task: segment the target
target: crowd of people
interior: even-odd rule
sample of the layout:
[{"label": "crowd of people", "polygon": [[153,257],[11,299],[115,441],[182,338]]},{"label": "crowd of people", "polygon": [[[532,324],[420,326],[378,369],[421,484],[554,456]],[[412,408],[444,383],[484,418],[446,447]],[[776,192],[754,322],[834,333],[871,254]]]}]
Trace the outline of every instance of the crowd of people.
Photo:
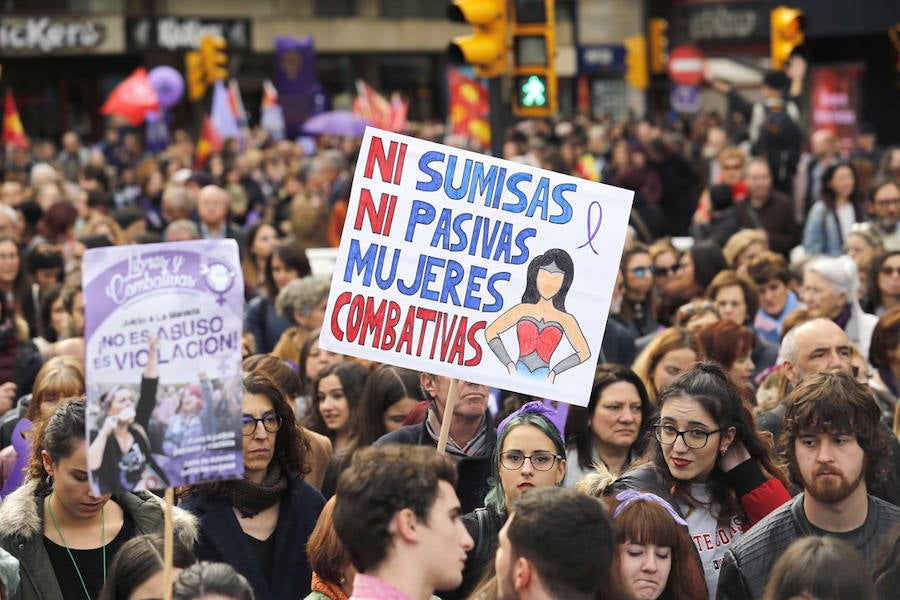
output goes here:
[{"label": "crowd of people", "polygon": [[[900,146],[881,148],[868,127],[853,140],[840,140],[828,130],[803,134],[796,96],[800,71],[766,74],[763,101],[751,104],[723,82],[711,83],[728,96],[730,112],[662,122],[582,118],[524,121],[506,132],[503,158],[634,190],[635,198],[589,402],[584,408],[459,380],[451,414],[447,414],[449,378],[332,353],[318,346],[331,277],[314,273],[306,250],[339,245],[360,140],[322,135],[315,146],[254,136],[196,164],[193,138],[180,129],[162,154],[144,152],[139,137],[115,128],[90,148],[73,133],[7,151],[0,195],[0,599],[135,599],[163,596],[163,500],[143,490],[94,495],[88,476],[121,483],[126,459],[115,440],[128,437],[149,463],[206,419],[215,390],[204,376],[179,391],[156,385],[156,361],[149,360],[140,390],[109,390],[106,408],[134,416],[110,420],[85,440],[84,314],[80,267],[90,247],[232,237],[240,246],[245,298],[242,393],[239,399],[245,472],[242,479],[191,484],[176,491],[173,596],[273,599],[583,599],[884,598],[895,597],[900,564]],[[497,320],[490,349],[512,370],[518,368],[498,337],[511,323]],[[452,144],[437,125],[418,124],[411,134]],[[444,420],[450,419],[446,450],[435,452]],[[552,310],[537,299],[521,311]],[[569,368],[565,359],[545,370]]]}]

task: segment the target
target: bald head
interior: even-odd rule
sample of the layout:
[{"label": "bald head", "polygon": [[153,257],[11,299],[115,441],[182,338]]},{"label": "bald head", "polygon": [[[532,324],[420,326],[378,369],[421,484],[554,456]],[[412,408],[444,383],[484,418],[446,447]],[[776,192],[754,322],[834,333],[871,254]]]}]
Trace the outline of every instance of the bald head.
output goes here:
[{"label": "bald head", "polygon": [[199,219],[209,230],[218,230],[224,222],[226,217],[229,203],[228,193],[222,188],[216,185],[207,185],[201,189],[198,195],[196,208]]},{"label": "bald head", "polygon": [[792,384],[796,385],[807,375],[817,372],[835,370],[850,372],[852,351],[851,343],[845,332],[830,319],[818,318],[801,324],[789,331],[782,342],[780,357],[785,375]]}]

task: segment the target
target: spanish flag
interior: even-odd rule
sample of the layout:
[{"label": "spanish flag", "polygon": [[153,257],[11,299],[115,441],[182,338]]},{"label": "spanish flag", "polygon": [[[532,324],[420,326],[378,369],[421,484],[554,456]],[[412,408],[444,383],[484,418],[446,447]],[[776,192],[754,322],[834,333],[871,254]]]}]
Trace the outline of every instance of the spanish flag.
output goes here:
[{"label": "spanish flag", "polygon": [[207,160],[211,154],[221,151],[224,141],[212,122],[210,116],[206,116],[204,120],[200,138],[197,144],[195,154],[195,168],[201,168],[205,166]]},{"label": "spanish flag", "polygon": [[5,105],[3,125],[3,141],[4,145],[11,145],[20,148],[28,148],[28,142],[11,90],[7,89],[5,97]]}]

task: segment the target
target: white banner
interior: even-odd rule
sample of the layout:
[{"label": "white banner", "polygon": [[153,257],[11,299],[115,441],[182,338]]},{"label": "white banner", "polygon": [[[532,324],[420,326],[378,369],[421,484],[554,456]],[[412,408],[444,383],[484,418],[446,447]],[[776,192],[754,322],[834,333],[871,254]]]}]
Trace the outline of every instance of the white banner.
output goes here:
[{"label": "white banner", "polygon": [[580,405],[587,404],[627,228],[633,192],[372,128],[364,134],[319,346],[337,352]]}]

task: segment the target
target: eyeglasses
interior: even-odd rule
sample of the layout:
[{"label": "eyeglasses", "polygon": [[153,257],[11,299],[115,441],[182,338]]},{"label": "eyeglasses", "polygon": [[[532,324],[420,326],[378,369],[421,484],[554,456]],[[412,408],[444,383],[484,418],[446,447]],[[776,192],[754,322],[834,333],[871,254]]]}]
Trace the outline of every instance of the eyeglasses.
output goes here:
[{"label": "eyeglasses", "polygon": [[671,274],[673,275],[677,273],[682,269],[683,265],[678,263],[670,267],[654,267],[654,274],[662,277],[666,277]]},{"label": "eyeglasses", "polygon": [[710,435],[720,432],[721,428],[711,431],[695,428],[684,431],[680,431],[671,425],[654,425],[655,435],[660,443],[666,445],[673,445],[680,435],[687,448],[700,449],[705,447],[708,441]]},{"label": "eyeglasses", "polygon": [[269,433],[275,433],[280,430],[282,423],[282,419],[277,413],[265,413],[261,418],[256,418],[250,415],[242,414],[242,432],[243,436],[251,436],[257,431],[258,423],[262,423],[264,430]]},{"label": "eyeglasses", "polygon": [[739,170],[743,168],[743,164],[739,163],[733,163],[729,164],[724,164],[721,168],[728,170]]},{"label": "eyeglasses", "polygon": [[900,267],[881,266],[880,270],[880,274],[887,276],[892,276],[896,274],[900,274]]},{"label": "eyeglasses", "polygon": [[655,274],[655,269],[652,265],[648,267],[640,267],[632,268],[631,271],[636,277],[642,278],[646,276]]},{"label": "eyeglasses", "polygon": [[874,202],[876,206],[881,207],[886,207],[895,205],[900,204],[900,197],[895,198],[885,198],[879,199]]},{"label": "eyeglasses", "polygon": [[506,470],[518,470],[522,468],[526,459],[530,460],[533,468],[539,471],[547,471],[553,468],[557,460],[561,460],[562,457],[547,451],[539,451],[535,452],[531,455],[526,455],[517,451],[509,451],[500,453],[500,463]]}]

